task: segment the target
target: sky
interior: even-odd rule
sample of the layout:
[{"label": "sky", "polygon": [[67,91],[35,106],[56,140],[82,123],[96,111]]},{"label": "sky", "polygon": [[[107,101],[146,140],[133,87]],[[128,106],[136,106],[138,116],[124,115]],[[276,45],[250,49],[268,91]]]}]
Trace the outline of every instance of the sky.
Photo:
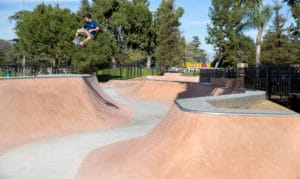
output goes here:
[{"label": "sky", "polygon": [[[205,43],[205,38],[207,35],[207,26],[210,22],[208,15],[211,4],[211,0],[176,0],[176,6],[179,7],[179,6],[184,8],[185,12],[181,20],[181,26],[180,28],[185,37],[187,42],[191,41],[193,36],[199,36],[201,43],[201,48],[205,49],[208,54],[213,54],[214,52],[213,47]],[[14,28],[14,23],[9,21],[8,17],[14,14],[14,13],[23,9],[28,10],[33,10],[35,6],[43,2],[46,4],[50,4],[54,5],[58,3],[62,8],[67,8],[74,12],[76,12],[80,4],[80,0],[16,0],[0,0],[0,39],[10,40],[11,39],[16,38],[13,28]],[[161,0],[149,0],[150,4],[150,10],[155,11],[160,4]],[[291,13],[288,8],[289,7],[284,6],[282,13],[286,18],[290,18]],[[250,36],[255,40],[256,30],[250,30],[244,33]],[[264,3],[267,4],[273,4],[272,1],[274,0],[265,0]]]}]

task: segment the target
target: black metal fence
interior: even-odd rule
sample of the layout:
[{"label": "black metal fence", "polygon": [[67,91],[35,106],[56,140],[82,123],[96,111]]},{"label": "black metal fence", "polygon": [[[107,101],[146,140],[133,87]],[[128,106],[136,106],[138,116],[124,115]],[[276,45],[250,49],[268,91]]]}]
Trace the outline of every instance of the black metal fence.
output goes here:
[{"label": "black metal fence", "polygon": [[100,70],[97,73],[98,81],[103,82],[105,82],[111,80],[126,80],[131,79],[138,78],[151,75],[161,75],[162,71],[157,69],[149,69],[145,68],[145,63],[144,65],[143,61],[138,61],[130,63],[121,65],[119,64],[113,65],[108,67],[108,68]]},{"label": "black metal fence", "polygon": [[247,68],[234,68],[212,69],[207,69],[200,72],[200,82],[210,82],[210,78],[223,78],[240,79],[244,80],[244,87],[246,88],[264,90],[267,94],[267,98],[272,101],[287,107],[295,111],[300,112],[300,65],[282,65],[278,66],[250,66]]},{"label": "black metal fence", "polygon": [[260,89],[266,91],[268,99],[282,105],[287,107],[295,111],[300,112],[300,65],[290,65],[286,66],[261,66],[259,67],[251,66],[246,69],[245,72],[244,84],[246,88]]},{"label": "black metal fence", "polygon": [[201,69],[200,72],[200,82],[203,83],[209,83],[211,82],[211,78],[224,78],[235,79],[237,78],[239,73],[238,74],[237,68],[224,68],[212,69],[206,68],[208,69]]},{"label": "black metal fence", "polygon": [[18,64],[15,64],[11,65],[0,65],[0,77],[8,77],[27,76],[34,76],[52,74],[68,74],[75,73],[76,71],[73,65],[68,65],[62,64],[58,65],[44,64],[30,64],[24,65]]}]

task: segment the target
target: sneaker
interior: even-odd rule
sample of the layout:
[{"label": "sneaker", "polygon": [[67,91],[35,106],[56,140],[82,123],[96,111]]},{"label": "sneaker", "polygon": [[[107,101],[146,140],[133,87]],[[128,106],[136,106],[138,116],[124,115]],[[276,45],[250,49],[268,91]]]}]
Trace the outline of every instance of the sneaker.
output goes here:
[{"label": "sneaker", "polygon": [[76,45],[80,45],[80,37],[78,36],[76,36],[72,42]]},{"label": "sneaker", "polygon": [[80,42],[78,42],[74,45],[81,46]]},{"label": "sneaker", "polygon": [[80,42],[75,40],[73,40],[73,43],[77,46],[81,46]]}]

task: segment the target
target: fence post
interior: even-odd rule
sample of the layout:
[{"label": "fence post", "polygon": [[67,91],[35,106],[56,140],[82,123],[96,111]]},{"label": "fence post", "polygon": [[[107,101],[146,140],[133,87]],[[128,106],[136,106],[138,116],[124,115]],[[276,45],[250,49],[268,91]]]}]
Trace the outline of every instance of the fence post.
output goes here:
[{"label": "fence post", "polygon": [[142,66],[143,65],[139,64],[140,73],[140,77],[142,77]]},{"label": "fence post", "polygon": [[122,66],[120,64],[120,80],[122,80]]},{"label": "fence post", "polygon": [[265,87],[268,99],[270,100],[271,98],[271,90],[272,88],[270,82],[270,73],[271,69],[270,68],[272,67],[266,66],[266,85],[265,83],[266,86]]},{"label": "fence post", "polygon": [[128,65],[127,64],[125,68],[126,70],[126,78],[124,79],[128,79],[130,75],[130,66]]},{"label": "fence post", "polygon": [[17,74],[17,64],[15,62],[14,69],[14,75],[16,78]]},{"label": "fence post", "polygon": [[246,86],[245,81],[246,76],[246,72],[248,68],[248,64],[246,63],[238,63],[237,66],[237,73],[236,71],[237,75],[237,79],[242,80],[243,87],[244,87]]},{"label": "fence post", "polygon": [[132,72],[133,74],[133,68],[132,70],[133,67],[131,63],[130,68],[130,79],[132,79],[132,74],[133,76]]},{"label": "fence post", "polygon": [[133,66],[133,74],[132,78],[135,78],[136,76],[136,62]]}]

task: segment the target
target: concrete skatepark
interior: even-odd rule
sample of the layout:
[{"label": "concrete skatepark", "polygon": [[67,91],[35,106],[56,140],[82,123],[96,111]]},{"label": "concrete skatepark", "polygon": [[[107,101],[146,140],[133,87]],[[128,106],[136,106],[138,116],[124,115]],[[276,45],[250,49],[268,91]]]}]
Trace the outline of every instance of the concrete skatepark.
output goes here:
[{"label": "concrete skatepark", "polygon": [[237,88],[225,88],[212,85],[198,83],[193,79],[187,79],[172,77],[150,77],[141,80],[115,81],[99,84],[94,76],[70,76],[68,77],[48,77],[21,79],[6,79],[0,80],[0,137],[0,178],[6,179],[13,178],[168,178],[300,178],[300,144],[298,137],[300,130],[300,116],[296,113],[285,108],[265,100],[265,94],[260,91],[254,91]]}]

